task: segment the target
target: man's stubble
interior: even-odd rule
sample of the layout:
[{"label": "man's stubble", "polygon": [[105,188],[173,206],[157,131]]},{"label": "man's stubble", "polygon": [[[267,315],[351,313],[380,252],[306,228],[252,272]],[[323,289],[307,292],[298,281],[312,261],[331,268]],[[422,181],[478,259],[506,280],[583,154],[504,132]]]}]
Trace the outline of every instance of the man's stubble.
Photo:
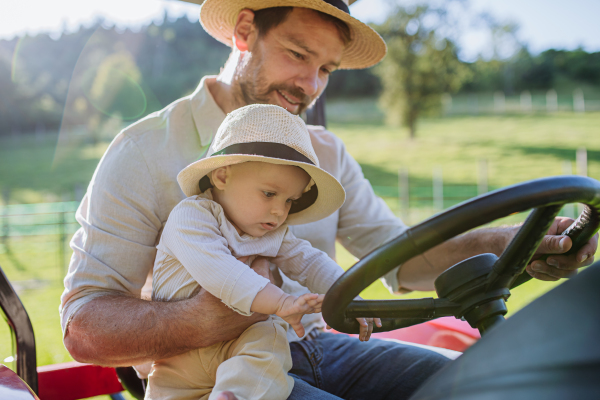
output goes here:
[{"label": "man's stubble", "polygon": [[311,102],[310,97],[303,92],[300,88],[282,83],[269,83],[263,67],[264,63],[263,58],[259,51],[251,53],[246,53],[242,55],[235,71],[235,79],[239,86],[241,96],[245,105],[254,104],[271,104],[270,99],[274,92],[278,90],[288,93],[298,99],[300,99],[300,104],[296,114],[300,114],[315,103],[316,99]]}]

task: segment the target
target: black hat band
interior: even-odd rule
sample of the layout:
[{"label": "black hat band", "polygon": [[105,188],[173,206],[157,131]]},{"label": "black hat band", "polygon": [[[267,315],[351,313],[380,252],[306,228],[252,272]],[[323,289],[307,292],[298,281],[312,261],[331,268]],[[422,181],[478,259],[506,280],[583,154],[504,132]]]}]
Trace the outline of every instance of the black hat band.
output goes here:
[{"label": "black hat band", "polygon": [[[266,142],[248,142],[246,143],[236,143],[214,153],[210,157],[225,155],[253,155],[286,160],[316,165],[310,159],[291,147],[280,143]],[[289,214],[297,213],[306,209],[312,205],[316,200],[318,196],[318,189],[315,183],[308,192],[303,193],[301,197],[292,203]],[[199,188],[201,193],[213,187],[207,174],[199,180]]]}]

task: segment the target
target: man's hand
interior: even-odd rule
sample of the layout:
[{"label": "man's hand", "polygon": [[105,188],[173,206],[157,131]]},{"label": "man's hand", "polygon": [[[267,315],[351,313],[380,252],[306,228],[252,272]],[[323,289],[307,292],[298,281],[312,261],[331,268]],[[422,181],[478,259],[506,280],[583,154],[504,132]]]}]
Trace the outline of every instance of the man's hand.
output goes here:
[{"label": "man's hand", "polygon": [[[256,313],[248,317],[240,315],[227,307],[220,300],[204,290],[200,290],[195,296],[189,299],[173,302],[146,301],[141,299],[117,294],[98,297],[83,305],[73,316],[68,326],[64,341],[68,351],[77,361],[112,366],[125,366],[136,365],[159,359],[171,357],[197,348],[206,347],[218,342],[236,338],[248,327],[254,323],[267,319],[268,315]],[[252,264],[252,268],[262,276],[269,277],[269,262],[263,258],[257,258]]]},{"label": "man's hand", "polygon": [[[555,281],[561,278],[568,278],[576,274],[576,269],[592,264],[594,260],[594,255],[597,250],[598,244],[598,234],[594,235],[591,240],[575,253],[567,256],[561,254],[570,250],[572,246],[572,240],[567,236],[559,235],[575,221],[571,218],[557,217],[533,257],[531,262],[526,268],[527,272],[534,278],[546,281]],[[550,255],[544,261],[544,255]]]},{"label": "man's hand", "polygon": [[[264,321],[269,317],[266,314],[254,313],[250,316],[244,316],[228,308],[221,300],[201,288],[199,292],[194,298],[198,312],[205,313],[207,309],[212,310],[213,313],[218,310],[214,316],[221,319],[223,330],[219,332],[220,338],[216,341],[226,341],[234,339],[240,336],[248,327],[257,322]],[[257,257],[252,263],[251,267],[255,272],[264,277],[273,281],[273,277],[269,268],[269,264],[268,260],[262,257]],[[239,261],[244,262],[248,261],[249,256],[238,258]]]}]

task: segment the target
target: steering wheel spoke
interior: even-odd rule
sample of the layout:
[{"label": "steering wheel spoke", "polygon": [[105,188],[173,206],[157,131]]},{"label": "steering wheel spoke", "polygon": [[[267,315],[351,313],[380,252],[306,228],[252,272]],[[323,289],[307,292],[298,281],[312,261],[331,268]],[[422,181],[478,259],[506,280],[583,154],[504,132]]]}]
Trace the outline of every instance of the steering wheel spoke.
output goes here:
[{"label": "steering wheel spoke", "polygon": [[531,212],[522,226],[499,258],[494,264],[491,271],[488,276],[486,289],[490,290],[502,288],[510,288],[515,281],[524,271],[559,212],[563,205],[553,205],[535,209]]},{"label": "steering wheel spoke", "polygon": [[348,307],[345,314],[347,318],[370,317],[387,318],[418,319],[423,321],[445,316],[454,316],[460,308],[460,304],[455,303],[447,299],[421,298],[423,299],[389,300],[356,300],[351,302]]}]

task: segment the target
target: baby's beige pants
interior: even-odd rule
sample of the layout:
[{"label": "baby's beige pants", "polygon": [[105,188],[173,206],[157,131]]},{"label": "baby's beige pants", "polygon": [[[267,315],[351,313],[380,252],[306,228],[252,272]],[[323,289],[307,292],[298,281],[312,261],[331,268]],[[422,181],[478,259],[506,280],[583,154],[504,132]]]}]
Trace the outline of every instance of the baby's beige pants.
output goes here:
[{"label": "baby's beige pants", "polygon": [[289,344],[286,335],[288,324],[279,317],[271,316],[268,320],[253,324],[236,339],[185,353],[171,358],[155,361],[149,379],[146,399],[157,400],[212,400],[223,391],[232,391],[240,400],[261,399],[284,400],[290,395],[294,381],[287,373],[291,368],[292,364]]}]

